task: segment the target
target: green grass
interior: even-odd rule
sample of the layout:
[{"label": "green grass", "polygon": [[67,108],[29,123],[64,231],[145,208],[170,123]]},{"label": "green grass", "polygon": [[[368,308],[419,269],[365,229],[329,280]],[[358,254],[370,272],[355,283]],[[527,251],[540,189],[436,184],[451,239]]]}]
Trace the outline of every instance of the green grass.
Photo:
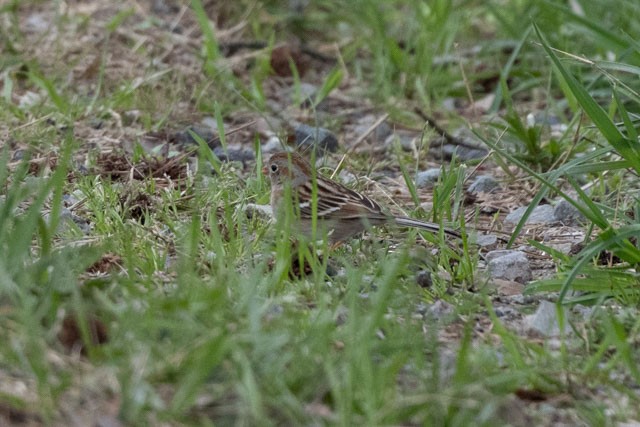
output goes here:
[{"label": "green grass", "polygon": [[[64,425],[90,401],[98,406],[94,414],[117,418],[127,425],[548,425],[551,419],[573,424],[609,425],[638,419],[638,274],[640,234],[637,175],[640,170],[638,132],[640,56],[636,2],[595,0],[581,13],[554,1],[355,1],[320,0],[308,3],[303,13],[281,2],[245,2],[212,9],[210,2],[192,1],[179,23],[158,15],[106,9],[103,15],[37,2],[12,2],[0,8],[0,378],[0,421],[13,412],[41,424]],[[330,252],[326,245],[294,246],[289,225],[246,216],[248,203],[268,204],[269,184],[261,174],[260,134],[240,140],[257,151],[257,163],[223,163],[198,136],[187,176],[132,176],[146,164],[169,162],[160,149],[150,154],[144,137],[149,131],[172,133],[207,116],[228,130],[251,119],[275,117],[287,108],[308,122],[336,131],[363,112],[324,111],[320,106],[334,95],[363,98],[404,126],[420,130],[424,125],[412,112],[417,105],[442,121],[449,131],[467,123],[493,152],[492,161],[534,188],[529,207],[560,196],[575,205],[587,220],[585,244],[578,254],[566,255],[545,241],[528,242],[555,263],[553,277],[527,285],[522,305],[496,295],[483,270],[472,227],[482,214],[466,203],[463,185],[470,168],[454,156],[431,193],[433,208],[427,213],[419,206],[426,193],[414,187],[414,174],[427,166],[429,148],[420,147],[416,156],[392,147],[372,160],[368,153],[349,153],[343,169],[381,181],[370,187],[364,179],[350,186],[376,195],[377,184],[389,200],[413,216],[450,225],[464,232],[461,242],[449,242],[445,237],[383,227]],[[268,54],[274,45],[294,36],[338,60],[285,82],[270,75]],[[559,317],[572,330],[554,339],[540,339],[521,330],[504,307],[528,314],[535,310],[529,295],[557,300]],[[268,46],[238,66],[224,57],[224,44],[235,37],[266,42]],[[98,151],[121,153],[128,169],[119,177],[98,166]],[[466,105],[491,94],[496,97],[484,117],[461,108],[445,109],[451,98]],[[36,34],[23,23],[42,7],[56,29]],[[301,82],[311,82],[318,87],[309,110],[298,109]],[[547,123],[528,123],[528,112],[555,117],[566,129],[555,134]],[[64,202],[71,195],[78,202],[71,211],[91,224],[87,232],[69,221]],[[96,68],[83,66],[81,54],[94,42],[98,46]],[[432,275],[432,287],[419,288],[415,276],[424,269]],[[79,337],[70,347],[59,335],[69,331],[69,318]],[[108,259],[116,260],[109,270],[97,273],[89,266]],[[94,340],[96,324],[106,327],[108,342]],[[435,301],[450,308],[448,315],[432,316]],[[571,310],[577,303],[594,309],[586,318]],[[400,198],[389,185],[388,174],[405,190]],[[233,135],[220,136],[223,148],[239,142]],[[309,266],[309,275],[296,275],[296,263]],[[340,157],[334,156],[321,171],[330,173]],[[217,39],[225,30],[241,23],[228,39]],[[289,106],[283,100],[286,87],[293,87]],[[35,168],[48,155],[56,164]],[[523,219],[513,234],[526,229]],[[174,34],[163,25],[179,25]]]}]

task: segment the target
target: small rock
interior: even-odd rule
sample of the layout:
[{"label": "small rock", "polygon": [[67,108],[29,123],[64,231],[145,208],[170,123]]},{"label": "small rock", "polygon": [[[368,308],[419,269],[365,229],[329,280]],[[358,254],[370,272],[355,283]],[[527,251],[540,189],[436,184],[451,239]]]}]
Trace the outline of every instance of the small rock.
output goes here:
[{"label": "small rock", "polygon": [[485,259],[487,263],[494,259],[497,258],[510,254],[518,251],[507,249],[499,249],[501,250],[496,250],[489,252],[485,255]]},{"label": "small rock", "polygon": [[[381,143],[391,136],[393,131],[385,120],[377,125],[375,129],[371,132],[367,138],[367,141],[374,143]],[[353,133],[358,136],[363,134],[369,130],[372,125],[376,122],[377,118],[368,114],[367,116],[362,117],[354,127],[353,129]]]},{"label": "small rock", "polygon": [[526,254],[519,251],[502,250],[489,252],[486,257],[488,264],[488,270],[492,279],[502,279],[524,283],[529,282],[532,278],[532,274]]},{"label": "small rock", "polygon": [[284,312],[284,307],[280,304],[274,303],[267,308],[264,314],[264,320],[268,322],[276,319],[280,317],[281,317]]},{"label": "small rock", "polygon": [[441,101],[441,105],[442,109],[447,111],[454,112],[458,112],[460,105],[459,98],[451,97],[446,97]]},{"label": "small rock", "polygon": [[216,118],[211,116],[205,116],[200,120],[200,124],[201,126],[214,132],[217,132],[218,127],[218,123]]},{"label": "small rock", "polygon": [[273,216],[273,211],[270,205],[260,205],[252,203],[248,203],[244,208],[245,213],[248,218],[256,218],[271,219]]},{"label": "small rock", "polygon": [[467,161],[481,159],[487,156],[488,152],[486,149],[480,148],[473,148],[465,146],[451,144],[447,143],[448,144],[443,145],[440,153],[442,158],[447,159],[453,158],[454,152],[457,159],[463,161]]},{"label": "small rock", "polygon": [[295,129],[295,145],[304,151],[310,148],[315,149],[321,154],[325,152],[336,152],[339,146],[337,138],[332,132],[327,129],[319,127],[314,127],[302,124]]},{"label": "small rock", "polygon": [[86,235],[87,235],[91,232],[92,228],[90,222],[86,219],[74,214],[72,214],[71,218],[74,224]]},{"label": "small rock", "polygon": [[[535,313],[524,317],[525,326],[530,330],[534,330],[547,337],[551,337],[560,335],[560,328],[558,323],[557,310],[556,304],[546,301],[541,301]],[[571,329],[568,323],[566,314],[564,315],[565,321],[564,329],[565,333],[569,333]],[[562,310],[567,311],[563,306]]]},{"label": "small rock", "polygon": [[[91,230],[91,226],[87,220],[78,216],[74,214],[68,209],[65,207],[63,207],[60,212],[56,232],[59,233],[67,232],[69,230],[70,224],[75,224],[84,234],[88,234]],[[45,221],[51,225],[51,215],[47,213],[44,217]]]},{"label": "small rock", "polygon": [[81,163],[77,163],[76,165],[76,169],[72,172],[76,173],[81,176],[85,176],[89,175],[90,171],[89,170],[85,165]]},{"label": "small rock", "polygon": [[490,110],[494,102],[495,98],[495,93],[491,93],[481,98],[474,101],[468,108],[477,113],[485,113]]},{"label": "small rock", "polygon": [[22,111],[30,108],[38,104],[42,101],[42,96],[36,92],[26,91],[19,99],[19,107]]},{"label": "small rock", "polygon": [[[124,112],[121,117],[121,118],[123,125],[129,126],[136,122],[142,117],[142,113],[141,111],[137,109],[132,109],[134,110],[129,110]],[[117,117],[116,115],[116,119],[121,120]]]},{"label": "small rock", "polygon": [[500,184],[493,177],[489,175],[483,175],[476,178],[473,183],[469,186],[468,191],[470,193],[490,193],[500,188]]},{"label": "small rock", "polygon": [[497,243],[498,239],[497,235],[489,234],[486,235],[480,234],[476,236],[476,240],[475,242],[478,246],[483,247],[491,246],[492,245]]},{"label": "small rock", "polygon": [[551,115],[547,112],[540,112],[535,114],[529,113],[526,117],[527,127],[542,126],[548,126],[552,137],[559,137],[567,131],[568,127],[565,123],[562,122],[561,118],[555,115]]},{"label": "small rock", "polygon": [[556,204],[553,211],[554,219],[559,222],[565,225],[576,224],[584,222],[585,218],[583,214],[573,205],[566,200],[563,199]]},{"label": "small rock", "polygon": [[341,306],[338,306],[335,312],[335,322],[337,326],[338,326],[342,325],[346,323],[348,319],[349,310],[344,306],[340,305]]},{"label": "small rock", "polygon": [[514,281],[501,279],[493,279],[488,285],[494,287],[499,295],[507,296],[518,295],[523,293],[524,289],[524,284],[520,283]]},{"label": "small rock", "polygon": [[269,137],[265,143],[261,145],[261,151],[263,155],[267,155],[279,151],[283,151],[283,143],[276,135]]},{"label": "small rock", "polygon": [[550,126],[562,124],[561,120],[557,115],[552,115],[545,111],[546,112],[538,112],[534,114],[530,113],[526,116],[527,125],[530,127],[537,125],[545,125]]},{"label": "small rock", "polygon": [[78,196],[82,197],[81,194],[71,193],[73,194],[64,194],[63,197],[63,202],[65,207],[68,207],[73,205],[79,202],[79,200]]},{"label": "small rock", "polygon": [[[538,205],[532,212],[527,219],[526,224],[546,224],[556,222],[554,212],[554,208],[550,205]],[[523,206],[508,214],[505,219],[505,223],[517,224],[521,219],[527,209],[527,206]]]},{"label": "small rock", "polygon": [[315,96],[318,89],[319,88],[315,85],[310,83],[302,82],[301,82],[299,86],[299,93],[303,101],[304,100],[309,100],[313,101],[313,99]]},{"label": "small rock", "polygon": [[506,318],[510,320],[513,319],[520,317],[520,313],[515,309],[513,307],[507,306],[495,306],[494,311],[497,317],[505,319]]},{"label": "small rock", "polygon": [[438,300],[430,305],[428,307],[426,311],[426,315],[436,320],[442,320],[447,317],[452,315],[454,313],[454,309],[452,305],[442,300]]},{"label": "small rock", "polygon": [[433,187],[438,180],[441,174],[441,168],[432,168],[427,170],[419,172],[416,176],[415,181],[416,187],[421,188],[429,188]]},{"label": "small rock", "polygon": [[385,141],[384,146],[392,146],[396,141],[404,151],[412,152],[417,150],[416,140],[417,138],[413,136],[404,135],[392,134]]},{"label": "small rock", "polygon": [[452,136],[465,145],[453,143],[440,135],[429,143],[435,154],[445,159],[450,159],[455,152],[457,159],[464,161],[480,159],[486,156],[488,152],[483,142],[476,137],[467,127],[462,127],[453,132]]},{"label": "small rock", "polygon": [[227,147],[226,151],[223,147],[219,146],[213,150],[214,155],[216,155],[221,161],[230,162],[240,162],[244,164],[247,162],[252,162],[255,158],[253,151],[249,149],[232,147]]},{"label": "small rock", "polygon": [[104,121],[102,119],[95,117],[90,119],[88,125],[93,129],[98,130],[102,129],[104,125]]},{"label": "small rock", "polygon": [[421,301],[416,305],[416,307],[415,311],[418,315],[422,316],[426,315],[427,311],[428,311],[429,305]]},{"label": "small rock", "polygon": [[179,12],[179,6],[173,3],[166,0],[153,0],[151,3],[151,12],[158,15],[165,15]]},{"label": "small rock", "polygon": [[433,209],[433,202],[429,201],[423,201],[425,202],[421,202],[419,206],[424,212],[431,212]]},{"label": "small rock", "polygon": [[220,145],[217,136],[211,128],[197,125],[196,125],[185,128],[187,129],[175,133],[170,137],[171,142],[175,142],[176,144],[187,145],[199,144],[191,134],[193,133],[199,137],[213,149]]},{"label": "small rock", "polygon": [[431,274],[431,272],[426,270],[422,270],[417,273],[416,277],[416,281],[419,286],[423,288],[431,288],[433,285]]},{"label": "small rock", "polygon": [[595,311],[595,307],[588,307],[580,304],[576,304],[576,305],[572,307],[572,312],[577,314],[585,321],[591,318],[591,317]]},{"label": "small rock", "polygon": [[51,30],[52,26],[51,18],[53,18],[45,13],[30,13],[27,17],[23,24],[23,29],[29,32],[41,33],[47,30]]},{"label": "small rock", "polygon": [[25,157],[25,151],[26,150],[18,149],[12,154],[11,161],[19,161],[24,159]]}]

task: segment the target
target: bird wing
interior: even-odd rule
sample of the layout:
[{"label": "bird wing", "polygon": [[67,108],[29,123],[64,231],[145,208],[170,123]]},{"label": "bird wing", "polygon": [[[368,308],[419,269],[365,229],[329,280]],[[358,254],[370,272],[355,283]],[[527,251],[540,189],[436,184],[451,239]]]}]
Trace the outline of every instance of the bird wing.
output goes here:
[{"label": "bird wing", "polygon": [[[367,197],[352,190],[338,183],[332,181],[321,179],[316,179],[317,195],[317,214],[318,218],[327,219],[335,219],[339,218],[343,219],[362,218],[364,217],[372,219],[379,217],[384,218],[388,217],[383,212],[381,207],[375,202]],[[311,218],[313,209],[312,203],[313,195],[313,183],[310,181],[303,184],[298,187],[298,200],[301,201],[299,205],[301,217]]]}]

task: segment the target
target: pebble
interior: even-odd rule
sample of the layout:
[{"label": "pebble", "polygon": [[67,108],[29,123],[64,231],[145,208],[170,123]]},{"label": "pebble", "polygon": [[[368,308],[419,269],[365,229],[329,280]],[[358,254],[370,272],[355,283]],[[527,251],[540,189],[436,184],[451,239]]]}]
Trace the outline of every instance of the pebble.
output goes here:
[{"label": "pebble", "polygon": [[249,149],[238,147],[229,147],[225,150],[221,145],[213,149],[213,153],[222,161],[227,162],[240,162],[244,164],[253,161],[255,158],[253,151]]},{"label": "pebble", "polygon": [[[185,145],[198,145],[198,143],[191,134],[192,132],[200,137],[210,148],[214,148],[220,144],[217,136],[211,128],[198,125],[193,125],[181,131],[174,133],[171,138],[175,143]],[[211,143],[215,140],[216,144]]]},{"label": "pebble", "polygon": [[524,289],[524,284],[509,280],[495,278],[489,282],[489,286],[494,287],[499,295],[508,296],[517,295],[522,294]]},{"label": "pebble", "polygon": [[[554,214],[554,208],[550,205],[538,205],[532,212],[527,219],[526,224],[545,224],[552,223],[557,221]],[[517,224],[520,221],[528,207],[523,205],[507,215],[505,219],[505,223]]]},{"label": "pebble", "polygon": [[335,152],[339,147],[338,139],[332,132],[327,129],[319,127],[314,127],[303,124],[300,124],[295,130],[295,145],[303,150],[314,149],[320,154],[324,154],[326,152]]},{"label": "pebble", "polygon": [[449,303],[442,300],[438,300],[433,303],[423,308],[423,315],[431,318],[435,320],[442,320],[450,316],[454,313],[454,307]]},{"label": "pebble", "polygon": [[475,242],[478,246],[483,247],[490,246],[497,243],[498,239],[499,238],[495,235],[491,234],[482,235],[484,234],[478,234]]},{"label": "pebble", "polygon": [[403,151],[413,152],[413,151],[417,150],[417,146],[416,142],[417,138],[413,136],[403,135],[394,135],[390,135],[385,141],[385,146],[390,146],[396,142],[396,139]]},{"label": "pebble", "polygon": [[429,188],[433,187],[438,180],[441,174],[441,168],[432,168],[427,170],[423,171],[417,173],[415,180],[415,184],[417,188]]},{"label": "pebble", "polygon": [[420,270],[416,275],[416,282],[420,287],[425,288],[431,288],[433,285],[432,277],[431,276],[431,272],[427,270]]},{"label": "pebble", "polygon": [[487,253],[486,258],[488,265],[488,270],[491,278],[508,280],[523,283],[529,282],[532,278],[532,272],[527,258],[524,252],[512,250],[499,250]]},{"label": "pebble", "polygon": [[283,144],[281,140],[276,136],[274,135],[269,137],[265,143],[261,145],[261,151],[263,155],[268,155],[283,150]]},{"label": "pebble", "polygon": [[481,175],[483,176],[478,176],[468,188],[468,193],[490,193],[500,188],[500,184],[498,183],[496,179],[489,175]]},{"label": "pebble", "polygon": [[[560,336],[560,328],[558,323],[557,308],[556,304],[548,301],[541,301],[535,313],[524,317],[524,323],[526,328],[537,332],[546,337]],[[570,333],[571,329],[566,314],[566,310],[564,307],[561,309],[565,311],[565,316],[564,333]]]},{"label": "pebble", "polygon": [[267,220],[273,218],[273,211],[270,205],[261,205],[252,203],[248,203],[244,208],[245,215],[249,218],[261,218]]},{"label": "pebble", "polygon": [[559,222],[565,225],[573,225],[581,223],[585,221],[584,215],[573,205],[566,200],[562,198],[555,206],[553,211],[554,219]]},{"label": "pebble", "polygon": [[465,146],[451,144],[447,143],[448,144],[443,145],[440,152],[443,158],[448,159],[453,158],[454,152],[457,159],[461,161],[465,161],[476,160],[481,159],[487,156],[488,152],[486,149],[480,148],[472,148]]},{"label": "pebble", "polygon": [[[67,231],[71,223],[75,224],[78,228],[80,230],[86,235],[91,232],[91,225],[89,221],[72,213],[70,210],[65,207],[63,207],[60,212],[59,220],[57,226],[56,233],[62,233]],[[50,222],[50,214],[46,214],[44,217],[45,221]]]},{"label": "pebble", "polygon": [[[382,143],[392,135],[393,130],[385,120],[377,125],[375,129],[371,132],[367,138],[367,141],[375,143]],[[358,120],[353,129],[353,133],[359,136],[367,132],[377,119],[375,116],[367,115]]]}]

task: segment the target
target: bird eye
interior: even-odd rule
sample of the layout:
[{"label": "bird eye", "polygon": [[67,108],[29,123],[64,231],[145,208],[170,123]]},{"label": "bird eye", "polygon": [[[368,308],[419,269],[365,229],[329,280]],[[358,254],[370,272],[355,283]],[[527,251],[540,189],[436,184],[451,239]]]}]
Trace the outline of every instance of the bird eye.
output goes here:
[{"label": "bird eye", "polygon": [[278,171],[278,167],[277,164],[272,164],[271,167],[270,166],[272,172],[274,172],[274,173]]}]

